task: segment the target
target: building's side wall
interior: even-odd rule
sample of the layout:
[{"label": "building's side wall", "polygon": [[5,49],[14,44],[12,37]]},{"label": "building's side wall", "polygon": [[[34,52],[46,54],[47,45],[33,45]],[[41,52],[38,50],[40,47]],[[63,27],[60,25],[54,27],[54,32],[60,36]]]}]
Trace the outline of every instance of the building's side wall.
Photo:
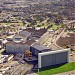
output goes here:
[{"label": "building's side wall", "polygon": [[38,52],[39,53],[50,51],[50,49],[44,49],[40,51],[33,47],[31,47],[30,50],[33,54],[34,55],[38,56]]},{"label": "building's side wall", "polygon": [[14,53],[13,54],[21,53],[25,53],[25,50],[30,50],[30,46],[24,45],[19,45],[7,44],[6,47],[6,52],[8,53],[12,53],[10,54]]},{"label": "building's side wall", "polygon": [[67,50],[63,50],[53,51],[41,53],[39,53],[38,58],[38,67],[40,68],[54,65],[61,64],[69,62],[69,58],[70,52],[67,48]]},{"label": "building's side wall", "polygon": [[34,55],[38,56],[39,51],[36,49],[32,47],[31,48],[30,50],[33,54]]},{"label": "building's side wall", "polygon": [[[46,56],[42,56],[41,61],[42,64],[41,65],[43,67],[43,66],[55,65],[55,64],[66,63],[66,62],[69,62],[67,61],[67,55],[68,53],[67,52],[63,52],[63,53],[55,53],[56,54],[46,55]],[[45,60],[46,60],[46,61]],[[44,61],[45,61],[45,62]]]}]

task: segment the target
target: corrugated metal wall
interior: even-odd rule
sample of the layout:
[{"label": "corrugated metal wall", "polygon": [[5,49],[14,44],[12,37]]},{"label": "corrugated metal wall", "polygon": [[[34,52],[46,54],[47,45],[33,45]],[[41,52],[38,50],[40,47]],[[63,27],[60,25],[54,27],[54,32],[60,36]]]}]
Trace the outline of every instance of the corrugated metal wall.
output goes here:
[{"label": "corrugated metal wall", "polygon": [[68,62],[68,52],[60,52],[62,53],[58,53],[47,55],[45,55],[41,57],[41,67],[49,66],[54,65],[60,64]]},{"label": "corrugated metal wall", "polygon": [[38,56],[39,51],[36,49],[32,47],[31,46],[30,50],[33,54],[34,55]]},{"label": "corrugated metal wall", "polygon": [[24,53],[26,49],[27,50],[30,50],[30,46],[24,45],[17,45],[7,44],[6,47],[6,52],[9,53],[17,54],[18,53]]}]

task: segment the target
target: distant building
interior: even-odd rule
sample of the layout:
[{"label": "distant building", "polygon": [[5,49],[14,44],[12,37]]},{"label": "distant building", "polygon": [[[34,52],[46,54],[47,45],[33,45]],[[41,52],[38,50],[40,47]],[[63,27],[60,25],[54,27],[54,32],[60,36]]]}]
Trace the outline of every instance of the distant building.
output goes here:
[{"label": "distant building", "polygon": [[45,29],[39,29],[39,30],[28,28],[24,30],[27,31],[31,33],[31,35],[29,39],[37,41],[38,40],[39,40],[42,35],[48,31]]},{"label": "distant building", "polygon": [[29,37],[30,37],[31,33],[26,31],[21,31],[20,33],[13,36],[13,41],[20,42],[22,42],[20,41],[26,42]]},{"label": "distant building", "polygon": [[27,37],[29,37],[31,34],[31,32],[26,31],[22,31],[18,34],[25,35]]},{"label": "distant building", "polygon": [[27,37],[25,35],[17,34],[13,36],[13,41],[19,42],[23,41],[26,42],[27,41]]}]

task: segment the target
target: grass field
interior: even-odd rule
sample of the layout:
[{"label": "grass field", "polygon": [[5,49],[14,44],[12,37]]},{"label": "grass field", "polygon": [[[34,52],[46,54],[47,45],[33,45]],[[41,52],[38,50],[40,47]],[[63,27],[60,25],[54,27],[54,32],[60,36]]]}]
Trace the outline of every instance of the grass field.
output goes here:
[{"label": "grass field", "polygon": [[0,25],[5,25],[9,26],[13,24],[20,24],[18,25],[23,26],[23,23],[21,22],[17,22],[19,23],[0,23]]},{"label": "grass field", "polygon": [[56,67],[49,69],[51,68],[46,69],[42,69],[39,73],[39,75],[52,75],[60,73],[66,72],[70,71],[75,70],[75,62],[71,62],[73,63],[68,63],[64,65]]}]

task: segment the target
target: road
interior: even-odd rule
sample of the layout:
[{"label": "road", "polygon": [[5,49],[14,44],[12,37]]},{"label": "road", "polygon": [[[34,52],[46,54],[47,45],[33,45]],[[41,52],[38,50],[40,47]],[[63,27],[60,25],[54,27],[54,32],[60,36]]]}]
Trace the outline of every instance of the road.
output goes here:
[{"label": "road", "polygon": [[[55,50],[62,49],[62,48],[56,44],[56,41],[63,35],[66,28],[63,28],[61,31],[59,30],[55,32],[55,34],[50,34],[50,36],[48,40],[43,44],[46,46],[52,48],[52,50]],[[57,35],[56,36],[56,33],[60,32],[59,31],[61,32]]]},{"label": "road", "polygon": [[59,35],[57,35],[57,36],[53,43],[54,44],[56,44],[56,41],[63,35],[66,28],[65,27]]},{"label": "road", "polygon": [[59,38],[63,35],[66,28],[64,28],[59,35],[55,36],[54,35],[55,39],[53,39],[53,41],[52,45],[54,45],[55,49],[63,49],[63,48],[57,45],[56,42]]},{"label": "road", "polygon": [[75,20],[70,20],[72,21],[68,20],[64,20],[63,23],[64,24],[66,24],[75,23]]}]

